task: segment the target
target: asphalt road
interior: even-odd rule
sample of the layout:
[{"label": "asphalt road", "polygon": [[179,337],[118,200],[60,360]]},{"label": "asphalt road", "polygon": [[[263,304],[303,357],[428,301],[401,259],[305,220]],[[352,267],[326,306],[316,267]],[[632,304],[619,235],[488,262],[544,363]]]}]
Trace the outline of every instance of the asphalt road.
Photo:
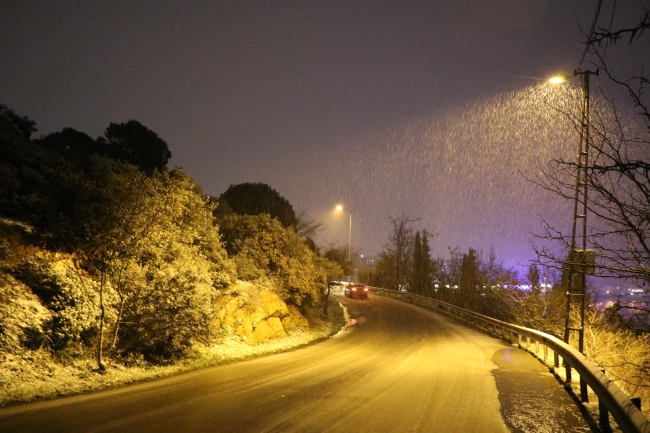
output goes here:
[{"label": "asphalt road", "polygon": [[443,317],[410,305],[370,295],[370,300],[341,300],[348,308],[353,324],[345,331],[326,341],[288,352],[233,364],[209,368],[156,381],[87,395],[0,409],[0,433],[65,432],[135,432],[482,432],[591,432],[574,403],[545,368],[530,355],[505,343],[456,324]]}]

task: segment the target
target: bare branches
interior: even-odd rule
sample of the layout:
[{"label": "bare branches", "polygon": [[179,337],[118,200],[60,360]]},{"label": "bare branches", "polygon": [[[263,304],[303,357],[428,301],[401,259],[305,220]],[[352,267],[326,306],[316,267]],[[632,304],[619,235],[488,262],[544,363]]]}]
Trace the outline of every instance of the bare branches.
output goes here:
[{"label": "bare branches", "polygon": [[[639,73],[623,78],[614,74],[614,68],[626,70],[611,63],[607,47],[613,47],[619,40],[627,39],[630,44],[640,42],[650,28],[650,11],[644,8],[636,25],[611,29],[613,19],[607,28],[598,25],[602,2],[598,2],[594,21],[586,38],[586,47],[596,60],[595,65],[604,72],[607,84],[613,84],[608,93],[602,85],[594,98],[591,110],[590,135],[587,143],[590,159],[587,165],[586,183],[588,190],[588,200],[586,204],[589,220],[587,240],[590,247],[597,251],[598,275],[630,280],[641,286],[650,284],[650,159],[650,101],[647,94],[649,80],[646,76],[642,64],[638,65]],[[577,162],[557,159],[540,175],[531,180],[542,188],[569,201],[574,198]],[[560,252],[552,251],[547,247],[538,247],[536,251],[541,262],[561,268],[566,266],[565,254],[570,244],[569,234],[547,224],[545,232],[538,237],[557,245]],[[583,96],[567,90],[566,102],[551,101],[552,107],[564,114],[579,133],[583,127],[579,111],[579,99]],[[621,90],[628,96],[627,100],[615,95]],[[638,59],[631,57],[627,61],[634,67]],[[642,122],[633,116],[633,112],[641,116]],[[582,198],[578,206],[586,205]]]},{"label": "bare branches", "polygon": [[[620,29],[612,32],[611,30],[603,27],[599,27],[598,30],[594,30],[595,26],[593,26],[589,35],[586,43],[588,47],[592,47],[595,45],[601,46],[604,44],[614,44],[625,37],[628,39],[628,43],[632,43],[642,35],[645,30],[650,29],[650,10],[645,9],[645,14],[640,18],[639,22],[635,27]],[[596,19],[599,17],[596,14]]]},{"label": "bare branches", "polygon": [[[586,51],[594,55],[596,59],[596,66],[605,72],[608,79],[626,92],[634,107],[643,118],[646,124],[646,128],[650,131],[650,114],[646,91],[650,82],[645,72],[643,63],[638,65],[639,69],[638,74],[623,78],[616,76],[613,72],[615,66],[608,61],[606,48],[615,46],[624,37],[629,45],[639,42],[645,31],[650,29],[650,10],[644,7],[644,11],[636,26],[614,30],[602,27],[594,31],[595,21],[585,43]],[[598,20],[599,12],[594,19]],[[635,62],[636,59],[629,59]]]},{"label": "bare branches", "polygon": [[[616,278],[643,289],[646,294],[650,293],[650,98],[647,91],[650,81],[639,59],[633,56],[625,59],[618,56],[617,65],[611,60],[618,41],[625,40],[630,44],[647,43],[650,26],[650,11],[645,9],[637,25],[614,29],[597,27],[600,1],[594,23],[586,42],[587,51],[595,60],[594,64],[602,71],[600,84],[593,97],[589,121],[590,134],[577,135],[576,139],[586,140],[589,156],[581,181],[586,183],[588,195],[580,198],[579,205],[587,207],[587,248],[596,251],[597,275],[604,277]],[[630,395],[647,399],[650,394],[650,310],[646,303],[625,302],[620,298],[604,314],[588,309],[585,319],[585,354],[598,365]],[[529,296],[511,300],[514,315],[519,322],[554,332],[562,318],[564,288],[560,285],[546,297]],[[536,237],[542,240],[540,245],[534,246],[539,262],[562,272],[564,285],[570,275],[568,253],[571,247],[571,233],[544,221],[545,231]],[[559,158],[550,163],[542,174],[529,179],[540,187],[566,200],[574,200],[578,162]],[[568,89],[565,101],[551,100],[551,106],[564,115],[580,134],[585,129],[579,111],[580,96]],[[635,71],[623,77],[621,71]]]},{"label": "bare branches", "polygon": [[296,217],[297,222],[296,225],[296,232],[302,237],[307,238],[311,238],[321,231],[323,230],[323,224],[320,222],[316,222],[312,217],[308,215],[307,211],[304,210],[297,212]]},{"label": "bare branches", "polygon": [[408,274],[413,256],[414,234],[411,224],[419,220],[404,214],[394,217],[389,217],[392,228],[391,236],[385,246],[385,251],[386,257],[390,259],[395,285],[394,289],[399,289],[406,284],[409,276]]}]

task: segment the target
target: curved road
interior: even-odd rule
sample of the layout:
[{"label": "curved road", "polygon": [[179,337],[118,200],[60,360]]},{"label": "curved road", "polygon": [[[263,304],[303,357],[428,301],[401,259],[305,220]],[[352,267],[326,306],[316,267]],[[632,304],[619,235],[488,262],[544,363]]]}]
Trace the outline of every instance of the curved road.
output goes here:
[{"label": "curved road", "polygon": [[0,432],[85,432],[418,432],[591,432],[574,403],[545,368],[528,354],[495,339],[455,324],[443,317],[417,307],[372,295],[370,300],[341,300],[348,308],[353,326],[327,341],[291,351],[233,364],[209,368],[160,380],[87,395],[0,409]]}]

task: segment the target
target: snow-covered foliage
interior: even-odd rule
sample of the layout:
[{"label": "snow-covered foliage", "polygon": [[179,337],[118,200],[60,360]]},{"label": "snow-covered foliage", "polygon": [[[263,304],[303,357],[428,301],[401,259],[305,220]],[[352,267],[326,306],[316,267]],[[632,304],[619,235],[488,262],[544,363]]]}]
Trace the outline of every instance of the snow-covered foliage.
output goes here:
[{"label": "snow-covered foliage", "polygon": [[297,330],[287,337],[280,339],[275,339],[253,346],[247,344],[238,337],[234,336],[220,340],[219,344],[195,344],[185,358],[175,364],[164,366],[157,366],[135,359],[128,365],[113,363],[109,364],[103,374],[96,374],[95,363],[89,358],[78,358],[66,363],[57,362],[49,352],[43,350],[29,351],[18,354],[0,352],[0,406],[14,403],[53,398],[109,388],[139,381],[149,380],[199,368],[239,361],[266,354],[284,351],[328,337],[338,332],[344,324],[343,312],[337,308],[330,308],[332,315],[326,320],[318,321],[308,330]]},{"label": "snow-covered foliage", "polygon": [[[81,343],[88,346],[93,345],[97,332],[97,318],[99,314],[98,308],[97,289],[98,283],[89,277],[68,257],[60,255],[47,255],[29,259],[15,269],[15,276],[30,288],[32,293],[48,311],[48,319],[41,322],[39,326],[28,330],[24,343],[31,348],[36,348],[44,346],[57,350],[61,350],[74,343]],[[110,315],[106,322],[114,322],[114,315]]]},{"label": "snow-covered foliage", "polygon": [[[13,125],[12,120],[0,112],[0,403],[74,393],[228,360],[305,343],[321,336],[323,327],[316,334],[306,331],[310,324],[296,306],[321,303],[320,294],[327,281],[325,267],[295,231],[264,215],[250,219],[233,220],[227,233],[237,236],[238,252],[229,256],[215,217],[215,203],[201,193],[201,188],[181,169],[167,170],[164,144],[162,158],[154,162],[143,149],[152,146],[131,132],[118,143],[110,137],[95,140],[70,128],[34,141]],[[256,280],[245,290],[236,283],[241,279]],[[226,344],[238,348],[232,353],[219,357]],[[258,318],[246,316],[238,307],[260,314]],[[133,374],[144,367],[147,374]],[[250,295],[242,305],[244,291]]]},{"label": "snow-covered foliage", "polygon": [[[225,290],[214,288],[214,281],[204,275],[213,275],[214,261],[197,259],[197,243],[175,241],[171,231],[158,235],[160,245],[146,249],[155,260],[129,263],[125,277],[130,284],[141,283],[129,295],[133,295],[123,316],[123,322],[139,317],[140,325],[131,327],[123,323],[116,346],[121,352],[107,355],[107,368],[99,375],[92,353],[97,334],[99,283],[79,267],[79,258],[69,254],[53,253],[13,242],[9,245],[5,233],[0,230],[0,333],[0,405],[17,402],[68,395],[164,376],[191,369],[244,359],[252,356],[289,349],[333,334],[343,325],[339,309],[330,309],[330,317],[326,320],[312,319],[311,327],[298,327],[283,338],[275,338],[253,345],[247,343],[236,333],[226,335],[210,327],[216,325],[217,310],[221,308],[215,297],[237,296],[249,306],[260,302],[264,291],[274,287],[272,280],[261,279],[254,283],[237,283]],[[112,312],[105,317],[109,332],[115,329],[117,307],[120,303],[114,284],[106,283],[106,303]],[[156,354],[157,347],[127,344],[150,338],[162,345],[165,338],[169,346],[156,356],[145,358],[144,354]],[[177,349],[184,356],[170,363],[165,352]],[[191,334],[182,327],[198,327],[198,334]],[[128,341],[138,331],[142,335]],[[154,314],[159,316],[159,322],[152,319]],[[169,366],[159,366],[161,360]],[[178,331],[176,336],[169,329]]]},{"label": "snow-covered foliage", "polygon": [[279,221],[266,214],[259,215],[227,215],[220,220],[220,228],[226,242],[226,249],[237,265],[238,272],[241,278],[251,280],[264,276],[276,280],[280,296],[299,306],[305,301],[316,303],[320,302],[320,295],[327,286],[327,273],[324,267],[319,265],[315,255],[306,245],[293,229],[283,227]]},{"label": "snow-covered foliage", "polygon": [[40,337],[45,336],[45,325],[51,321],[52,313],[42,305],[40,301],[27,286],[15,279],[10,275],[0,271],[0,352],[17,354],[25,351],[25,347],[46,342]]},{"label": "snow-covered foliage", "polygon": [[100,338],[106,337],[106,342],[97,343],[108,350],[126,356],[141,355],[150,360],[164,362],[181,357],[194,341],[207,342],[211,334],[210,323],[213,302],[219,291],[233,280],[234,270],[220,242],[218,227],[214,224],[211,204],[197,193],[197,187],[188,175],[179,169],[168,172],[156,172],[150,177],[134,169],[98,160],[96,168],[83,182],[90,184],[74,219],[84,223],[83,227],[74,229],[70,234],[76,245],[75,253],[82,265],[98,283],[95,293],[99,294],[98,304],[104,311],[104,316],[99,316]]}]

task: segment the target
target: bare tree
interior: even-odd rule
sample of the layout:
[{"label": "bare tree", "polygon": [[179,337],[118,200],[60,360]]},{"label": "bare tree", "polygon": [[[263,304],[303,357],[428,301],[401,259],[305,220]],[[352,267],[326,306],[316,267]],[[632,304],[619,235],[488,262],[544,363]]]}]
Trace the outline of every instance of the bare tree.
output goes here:
[{"label": "bare tree", "polygon": [[[607,117],[600,115],[595,124],[593,139],[589,144],[595,155],[589,185],[594,192],[593,204],[589,208],[605,228],[595,232],[594,242],[602,256],[601,267],[605,275],[630,279],[647,287],[650,282],[650,96],[646,93],[650,82],[642,63],[632,58],[632,68],[636,70],[629,76],[618,76],[619,65],[615,65],[609,58],[622,42],[647,46],[650,41],[645,30],[650,30],[650,10],[645,7],[637,22],[612,29],[613,17],[617,9],[615,3],[609,26],[599,25],[602,20],[600,9],[601,0],[597,9],[591,31],[587,36],[586,51],[594,56],[596,66],[604,72],[609,82],[614,88],[611,94],[602,93],[609,109]],[[627,120],[625,105],[632,105],[638,123]],[[615,90],[622,90],[628,97],[627,104],[616,99]]]},{"label": "bare tree", "polygon": [[313,218],[308,215],[307,211],[304,210],[297,212],[296,217],[297,222],[296,227],[296,231],[301,237],[308,238],[312,238],[321,231],[323,230],[323,224],[320,222],[316,222]]},{"label": "bare tree", "polygon": [[[590,220],[588,242],[597,254],[597,271],[600,276],[628,280],[650,292],[650,97],[647,92],[650,83],[644,67],[637,56],[627,58],[615,57],[624,44],[631,46],[647,45],[650,26],[650,12],[647,8],[640,12],[640,19],[632,24],[623,23],[620,27],[613,26],[613,19],[606,25],[599,24],[608,18],[600,13],[602,1],[598,5],[591,30],[586,36],[585,53],[605,78],[598,88],[591,111],[590,134],[587,142],[589,158],[583,179],[588,189],[587,209]],[[574,199],[576,162],[559,159],[538,181],[543,187],[569,200]],[[571,246],[570,234],[548,224],[542,238],[559,242],[565,251]],[[541,261],[548,264],[554,260],[560,269],[567,266],[567,259],[545,248],[538,248]],[[579,111],[568,106],[556,106],[575,126],[578,131],[583,131]],[[581,98],[577,91],[573,96]]]},{"label": "bare tree", "polygon": [[[597,68],[600,72],[600,81],[591,112],[590,135],[581,137],[588,147],[589,159],[581,181],[586,184],[588,199],[580,202],[581,207],[586,204],[588,215],[588,245],[596,251],[596,271],[598,275],[628,281],[650,293],[650,96],[648,92],[649,80],[642,62],[646,55],[621,55],[621,51],[642,48],[645,53],[649,52],[650,9],[639,10],[637,21],[615,25],[616,1],[609,17],[601,13],[602,0],[598,4],[593,24],[586,36],[584,59],[593,59],[590,69]],[[647,400],[650,393],[648,340],[650,336],[650,309],[618,301],[604,316],[589,308],[585,315],[585,354],[608,373],[628,394],[642,397],[644,411],[650,410]],[[565,290],[556,290],[549,296],[535,296],[514,304],[514,310],[519,322],[558,333],[558,294]],[[560,159],[537,180],[541,186],[568,200],[574,200],[577,163]],[[537,251],[541,262],[551,265],[555,262],[555,269],[566,271],[570,265],[568,258],[541,246]],[[540,238],[555,241],[566,252],[571,246],[571,235],[547,223],[546,231]],[[568,117],[578,131],[584,130],[579,110],[566,106],[554,106]],[[576,92],[571,94],[577,99],[584,96]]]},{"label": "bare tree", "polygon": [[392,231],[389,239],[380,255],[376,269],[382,273],[386,288],[398,290],[406,285],[412,265],[414,241],[414,233],[411,224],[418,220],[403,214],[396,217],[389,217],[392,227]]}]

